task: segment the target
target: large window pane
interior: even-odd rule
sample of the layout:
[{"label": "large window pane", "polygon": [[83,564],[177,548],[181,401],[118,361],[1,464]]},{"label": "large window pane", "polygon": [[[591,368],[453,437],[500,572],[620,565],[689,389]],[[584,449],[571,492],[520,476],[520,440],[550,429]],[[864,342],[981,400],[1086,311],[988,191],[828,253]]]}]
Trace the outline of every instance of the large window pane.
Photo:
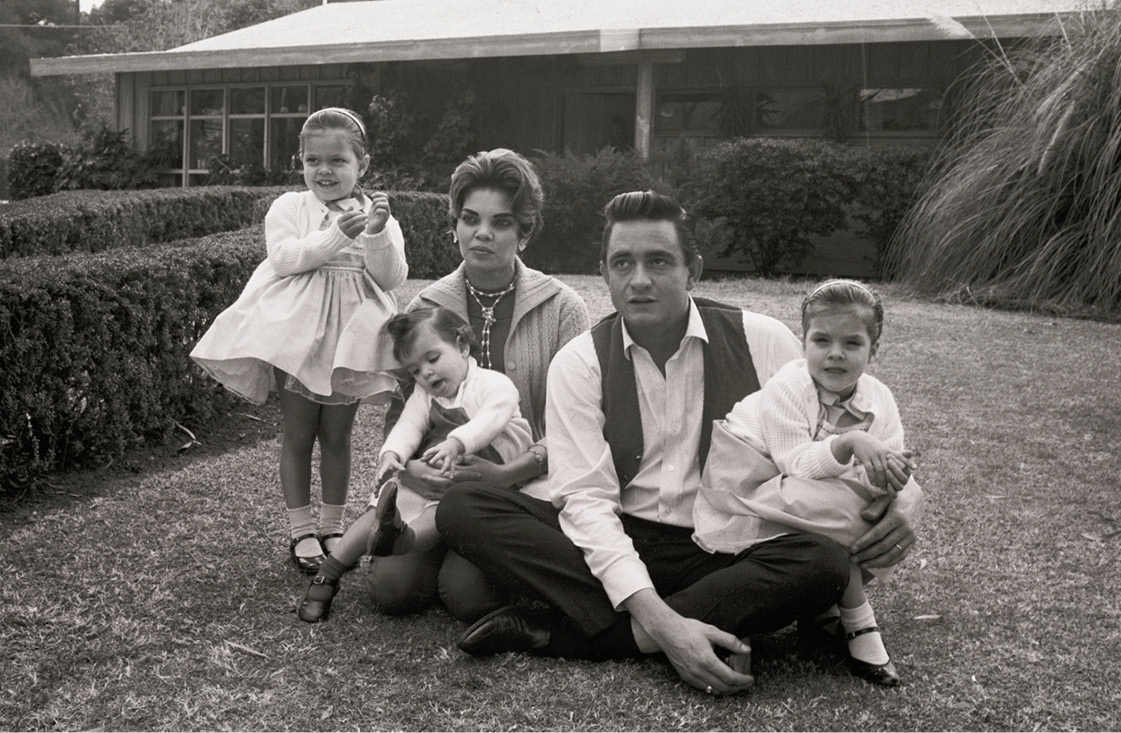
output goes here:
[{"label": "large window pane", "polygon": [[825,95],[824,90],[819,88],[799,88],[779,89],[770,88],[757,90],[755,97],[755,113],[754,120],[756,132],[775,131],[820,131],[823,126],[824,99]]},{"label": "large window pane", "polygon": [[190,143],[189,168],[207,168],[209,158],[222,152],[222,120],[203,119],[199,120],[192,119],[190,125]]},{"label": "large window pane", "polygon": [[345,107],[346,87],[342,86],[320,86],[315,88],[315,102],[314,109],[321,109],[325,107]]},{"label": "large window pane", "polygon": [[872,132],[908,132],[935,133],[937,130],[942,98],[934,90],[918,88],[881,89],[862,89],[860,94],[861,110],[861,130]]},{"label": "large window pane", "polygon": [[719,126],[720,101],[715,99],[670,97],[658,102],[655,123],[655,132],[690,131],[717,133]]},{"label": "large window pane", "polygon": [[248,88],[230,88],[230,114],[265,114],[265,87],[250,87]]},{"label": "large window pane", "polygon": [[183,120],[152,120],[150,131],[150,148],[156,168],[181,169],[183,160]]},{"label": "large window pane", "polygon": [[237,163],[250,163],[263,166],[264,136],[264,119],[230,119],[230,135],[229,154],[231,159]]},{"label": "large window pane", "polygon": [[167,90],[165,91],[152,91],[150,96],[152,116],[183,116],[185,112],[184,106],[185,94],[183,90]]},{"label": "large window pane", "polygon": [[211,90],[192,90],[190,96],[190,114],[193,116],[200,116],[221,115],[223,111],[223,90],[219,89]]},{"label": "large window pane", "polygon": [[299,167],[298,162],[294,160],[299,148],[299,133],[303,123],[303,119],[295,118],[273,118],[270,122],[270,137],[269,168],[286,170],[293,166]]},{"label": "large window pane", "polygon": [[308,85],[303,85],[293,86],[273,86],[270,91],[270,108],[272,113],[308,113]]}]

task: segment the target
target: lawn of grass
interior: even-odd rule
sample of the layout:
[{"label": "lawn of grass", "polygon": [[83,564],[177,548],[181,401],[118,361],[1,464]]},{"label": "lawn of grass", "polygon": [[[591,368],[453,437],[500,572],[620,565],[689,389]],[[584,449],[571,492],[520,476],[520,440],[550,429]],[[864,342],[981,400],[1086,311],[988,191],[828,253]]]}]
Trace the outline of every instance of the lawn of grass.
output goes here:
[{"label": "lawn of grass", "polygon": [[[126,472],[104,471],[53,477],[51,488],[0,513],[4,583],[0,593],[0,729],[671,729],[1048,730],[1121,728],[1121,534],[1121,460],[1115,444],[1121,428],[1117,357],[1121,325],[910,301],[888,291],[887,319],[876,373],[895,390],[911,446],[922,451],[919,479],[928,491],[928,509],[918,544],[892,581],[869,592],[905,686],[885,691],[856,680],[833,658],[801,659],[789,630],[756,645],[757,689],[735,698],[714,699],[687,688],[660,659],[611,663],[567,662],[513,654],[475,661],[454,647],[462,627],[439,609],[405,619],[377,615],[363,598],[364,572],[348,575],[328,624],[305,626],[293,614],[308,580],[286,563],[287,530],[276,470],[278,419],[274,408],[256,414],[268,423],[232,415],[266,439],[230,441],[227,452],[189,452]],[[702,284],[697,291],[774,315],[795,328],[802,284],[738,279]],[[364,506],[382,426],[378,410],[362,408],[355,434],[351,518]],[[598,316],[610,308],[601,282],[593,277],[566,277]],[[410,280],[401,296],[407,299],[425,283]]]}]

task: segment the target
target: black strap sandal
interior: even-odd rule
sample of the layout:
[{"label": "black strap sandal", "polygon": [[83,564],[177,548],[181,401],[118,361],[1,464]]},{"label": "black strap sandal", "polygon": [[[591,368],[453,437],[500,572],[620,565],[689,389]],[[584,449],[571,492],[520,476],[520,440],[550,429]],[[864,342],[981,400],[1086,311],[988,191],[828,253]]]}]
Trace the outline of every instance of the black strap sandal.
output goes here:
[{"label": "black strap sandal", "polygon": [[[901,681],[896,669],[890,659],[885,664],[875,664],[854,658],[850,655],[848,660],[850,668],[855,675],[871,683],[886,687],[895,687],[900,685]],[[871,626],[846,633],[846,639],[851,640],[866,633],[879,632],[879,627]]]},{"label": "black strap sandal", "polygon": [[298,608],[297,615],[303,622],[314,623],[325,621],[328,617],[333,599],[338,591],[338,580],[329,580],[323,576],[317,574],[311,582]]},{"label": "black strap sandal", "polygon": [[317,573],[321,564],[325,558],[322,549],[322,544],[320,544],[321,551],[318,555],[307,557],[297,555],[295,551],[298,544],[306,539],[315,539],[318,543],[320,541],[317,535],[313,533],[310,533],[291,539],[289,549],[290,559],[297,569],[306,574],[313,575]]}]

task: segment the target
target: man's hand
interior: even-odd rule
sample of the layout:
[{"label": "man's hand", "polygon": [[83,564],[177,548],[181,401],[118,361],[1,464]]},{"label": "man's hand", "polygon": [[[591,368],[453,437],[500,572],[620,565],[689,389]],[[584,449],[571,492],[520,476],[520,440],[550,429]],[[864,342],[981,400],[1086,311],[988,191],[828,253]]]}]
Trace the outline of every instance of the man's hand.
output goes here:
[{"label": "man's hand", "polygon": [[750,647],[732,635],[704,622],[683,617],[667,605],[651,587],[637,592],[623,603],[631,613],[636,637],[640,650],[651,652],[651,645],[662,651],[683,680],[698,689],[715,694],[732,694],[748,690],[754,683],[753,676],[735,671],[716,656],[715,648],[720,647],[736,654],[750,654]]},{"label": "man's hand", "polygon": [[443,474],[437,469],[430,466],[422,460],[413,459],[406,462],[404,470],[398,473],[398,479],[401,484],[426,499],[433,500],[439,500],[451,485],[451,479]]},{"label": "man's hand", "polygon": [[865,568],[880,568],[889,567],[898,563],[905,557],[916,540],[913,528],[899,505],[901,500],[897,496],[889,505],[878,521],[849,548],[854,561]]}]

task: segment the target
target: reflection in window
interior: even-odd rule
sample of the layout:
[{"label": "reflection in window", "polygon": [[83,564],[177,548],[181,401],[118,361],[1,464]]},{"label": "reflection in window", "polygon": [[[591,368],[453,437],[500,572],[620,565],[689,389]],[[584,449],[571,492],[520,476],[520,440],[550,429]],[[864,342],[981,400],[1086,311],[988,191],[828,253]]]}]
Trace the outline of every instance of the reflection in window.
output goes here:
[{"label": "reflection in window", "polygon": [[236,163],[250,163],[258,165],[264,165],[264,131],[265,123],[263,118],[253,118],[249,119],[230,119],[229,157]]},{"label": "reflection in window", "polygon": [[298,168],[300,164],[295,159],[298,153],[299,143],[298,135],[303,124],[303,118],[273,118],[270,123],[270,139],[269,168],[274,169],[287,170],[294,166]]},{"label": "reflection in window", "polygon": [[860,122],[862,131],[873,132],[916,132],[933,133],[937,131],[941,105],[941,96],[931,89],[915,88],[875,88],[860,90]]},{"label": "reflection in window", "polygon": [[321,109],[325,107],[345,107],[346,87],[342,86],[320,86],[315,88],[315,104],[314,109]]},{"label": "reflection in window", "polygon": [[202,90],[192,90],[190,94],[190,114],[193,116],[215,116],[223,114],[223,89],[204,89]]},{"label": "reflection in window", "polygon": [[184,105],[185,93],[181,90],[170,90],[168,91],[152,91],[150,95],[151,105],[151,113],[153,117],[176,116],[181,116],[185,114],[185,109]]},{"label": "reflection in window", "polygon": [[250,87],[246,88],[230,88],[230,114],[258,114],[263,115],[265,111],[265,87]]},{"label": "reflection in window", "polygon": [[183,149],[183,120],[151,120],[150,149],[156,168],[178,169],[182,167]]},{"label": "reflection in window", "polygon": [[192,119],[190,123],[190,144],[189,167],[193,169],[206,169],[210,158],[222,153],[222,119]]},{"label": "reflection in window", "polygon": [[308,114],[308,85],[299,85],[297,86],[273,86],[270,91],[270,109],[271,113],[290,114],[299,113]]},{"label": "reflection in window", "polygon": [[719,127],[720,101],[715,99],[697,98],[669,98],[659,101],[655,121],[655,132],[695,131],[715,133]]},{"label": "reflection in window", "polygon": [[823,128],[825,92],[822,88],[765,88],[756,90],[754,109],[754,127],[756,132],[777,131],[795,131],[818,132]]}]

